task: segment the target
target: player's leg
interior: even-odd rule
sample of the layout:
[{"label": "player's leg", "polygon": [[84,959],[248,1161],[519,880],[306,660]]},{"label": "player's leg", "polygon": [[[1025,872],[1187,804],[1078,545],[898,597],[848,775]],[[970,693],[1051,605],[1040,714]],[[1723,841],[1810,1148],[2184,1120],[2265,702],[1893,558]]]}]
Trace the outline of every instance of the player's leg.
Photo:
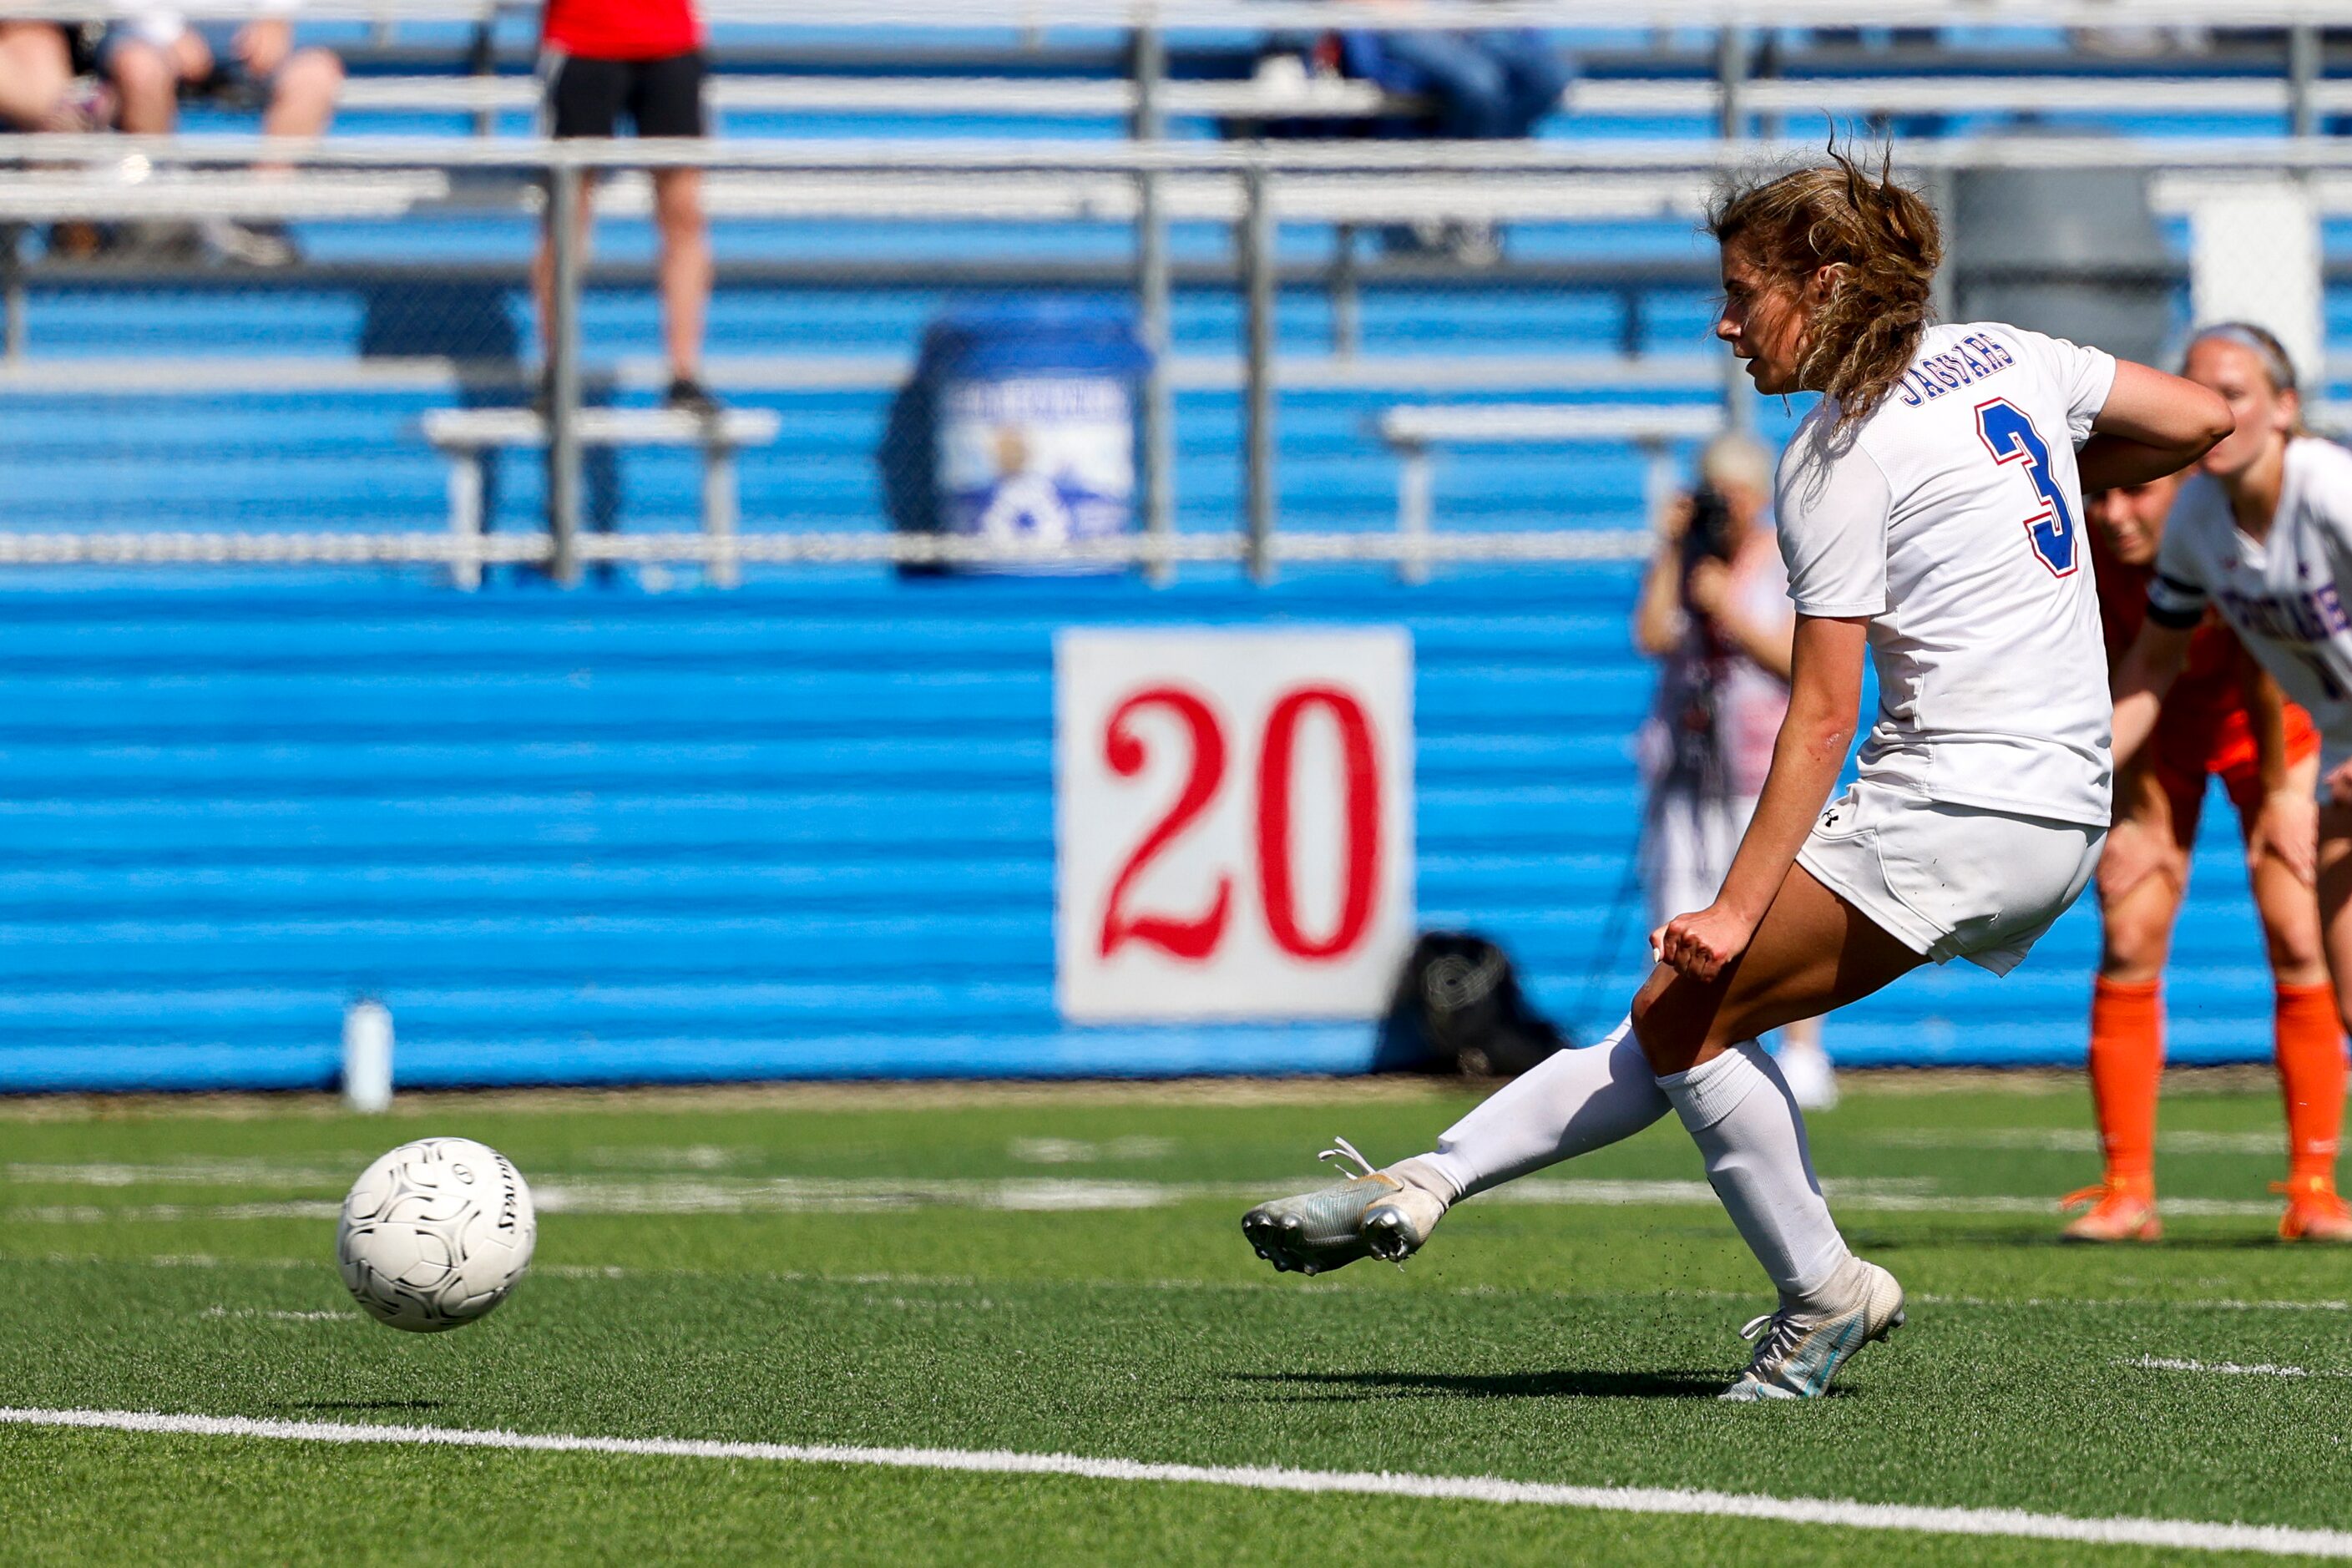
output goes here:
[{"label": "player's leg", "polygon": [[[2251,865],[2249,878],[2273,977],[2276,1060],[2287,1122],[2290,1189],[2311,1185],[2333,1193],[2346,1079],[2343,1032],[2333,986],[2327,973],[2315,892],[2273,853]],[[2260,779],[2249,771],[2229,780],[2242,826],[2250,830],[2261,802]],[[2306,796],[2315,791],[2319,763],[2315,754],[2290,766],[2286,787]]]},{"label": "player's leg", "polygon": [[[2296,1064],[2305,1074],[2288,1090],[2291,1135],[2296,1135],[2298,1160],[2305,1157],[2301,1136],[2310,1137],[2310,1175],[2294,1175],[2287,1185],[2288,1206],[2281,1225],[2282,1238],[2352,1241],[2352,1212],[2334,1190],[2333,1166],[2346,1088],[2342,1033],[2331,1029],[2321,1046],[2316,1031]],[[2333,977],[2337,1003],[2352,986],[2352,808],[2328,803],[2321,811],[2317,908],[2327,969]],[[2287,1068],[2284,1033],[2281,1063],[2284,1088]],[[2305,1120],[2299,1134],[2295,1124],[2298,1114]]]},{"label": "player's leg", "polygon": [[[1757,797],[1726,794],[1692,803],[1701,841],[1706,847],[1704,885],[1689,888],[1685,899],[1654,910],[1653,928],[1675,915],[1706,907],[1719,888],[1756,808]],[[1801,1107],[1809,1110],[1832,1109],[1839,1098],[1833,1070],[1821,1045],[1821,1022],[1816,1018],[1795,1021],[1781,1030],[1773,1057]]]},{"label": "player's leg", "polygon": [[[1924,960],[1829,891],[1801,868],[1793,868],[1744,956],[1704,986],[1659,965],[1637,995],[1632,1015],[1593,1047],[1558,1053],[1502,1089],[1443,1133],[1434,1150],[1337,1186],[1256,1205],[1244,1216],[1244,1230],[1261,1255],[1278,1268],[1317,1272],[1370,1255],[1400,1258],[1419,1248],[1447,1208],[1462,1198],[1628,1137],[1664,1117],[1694,1057],[1678,1056],[1667,1079],[1644,1038],[1685,1040],[1712,1058],[1696,1095],[1708,1129],[1701,1141],[1747,1145],[1746,1130],[1760,1117],[1785,1126],[1785,1138],[1759,1134],[1771,1172],[1728,1173],[1735,1223],[1757,1245],[1777,1283],[1787,1276],[1800,1290],[1819,1283],[1815,1268],[1836,1235],[1810,1170],[1799,1114],[1775,1066],[1753,1042],[1754,1035],[1867,995]],[[1786,1109],[1778,1118],[1741,1103],[1760,1084]],[[1785,1207],[1790,1218],[1760,1217],[1748,1211]],[[1713,1130],[1737,1112],[1737,1124],[1720,1134]]]},{"label": "player's leg", "polygon": [[[1400,1260],[1419,1249],[1453,1202],[1631,1135],[1660,1121],[1671,1108],[1626,1020],[1592,1047],[1559,1052],[1504,1087],[1441,1134],[1434,1149],[1343,1184],[1255,1205],[1243,1218],[1244,1233],[1258,1254],[1279,1270],[1322,1271],[1369,1255]],[[1709,902],[1715,889],[1702,811],[1694,791],[1662,781],[1645,801],[1639,854],[1652,925]]]},{"label": "player's leg", "polygon": [[1711,1184],[1781,1296],[1753,1360],[1727,1399],[1818,1395],[1845,1359],[1902,1321],[1902,1291],[1890,1274],[1849,1254],[1811,1168],[1802,1116],[1753,1037],[1868,995],[1930,956],[1963,956],[2000,974],[2011,969],[2091,880],[2103,830],[1947,805],[1904,792],[1859,785],[1823,814],[1741,961],[1710,984],[1662,969],[1636,999],[1633,1025],[1663,1087],[1705,1158]]},{"label": "player's leg", "polygon": [[[1558,1053],[1489,1098],[1441,1134],[1434,1150],[1391,1168],[1409,1184],[1434,1193],[1445,1205],[1629,1136],[1661,1120],[1672,1109],[1631,1031],[1629,1017],[1591,1047]],[[1652,927],[1711,902],[1728,853],[1711,839],[1708,816],[1693,790],[1661,784],[1646,805],[1643,850]],[[1425,1228],[1410,1239],[1413,1247],[1427,1237]]]},{"label": "player's leg", "polygon": [[2103,1151],[2102,1182],[2067,1195],[2062,1205],[2088,1208],[2065,1228],[2068,1238],[2082,1241],[2156,1240],[2162,1234],[2155,1205],[2153,1167],[2156,1123],[2163,1060],[2161,978],[2186,886],[2189,847],[2197,830],[2205,775],[2155,772],[2123,782],[2117,819],[2102,853],[2096,883],[2102,913],[2102,948],[2091,1007],[2088,1073]]},{"label": "player's leg", "polygon": [[1754,1042],[1759,1035],[1868,995],[1923,962],[1923,956],[1832,891],[1801,865],[1792,868],[1744,955],[1712,982],[1699,982],[1661,964],[1636,996],[1630,1020],[1662,1088],[1706,1156],[1711,1181],[1784,1298],[1801,1298],[1819,1287],[1843,1259],[1844,1250],[1810,1165],[1801,1115],[1777,1068]]},{"label": "player's leg", "polygon": [[1802,1114],[1775,1062],[1755,1042],[1759,1034],[1865,997],[1925,961],[1921,953],[1828,888],[1802,864],[1793,868],[1741,959],[1711,983],[1660,966],[1634,1001],[1632,1024],[1664,1094],[1701,1152],[1710,1184],[1779,1294],[1779,1310],[1748,1326],[1762,1338],[1748,1370],[1724,1395],[1738,1401],[1821,1394],[1843,1361],[1902,1322],[1903,1291],[1889,1273],[1852,1255],[1836,1226],[1811,1165]]},{"label": "player's leg", "polygon": [[[1434,1150],[1388,1169],[1406,1191],[1393,1203],[1372,1197],[1366,1221],[1374,1252],[1400,1258],[1418,1248],[1446,1207],[1466,1196],[1631,1136],[1663,1118],[1674,1105],[1635,1030],[1646,1001],[1673,972],[1660,965],[1637,997],[1633,1014],[1589,1050],[1559,1053],[1494,1095],[1442,1134]],[[1792,1016],[1804,1019],[1867,991],[1840,992],[1836,955],[1843,945],[1885,942],[1889,973],[1862,981],[1872,991],[1922,959],[1837,900],[1801,868],[1793,868],[1743,958],[1720,977],[1714,990],[1743,999],[1774,990],[1811,988],[1826,999],[1822,1007]],[[1661,921],[1710,902],[1723,862],[1707,860],[1714,814],[1688,792],[1667,790],[1653,801],[1650,817],[1654,914]],[[1810,962],[1811,974],[1791,973],[1801,955]]]}]

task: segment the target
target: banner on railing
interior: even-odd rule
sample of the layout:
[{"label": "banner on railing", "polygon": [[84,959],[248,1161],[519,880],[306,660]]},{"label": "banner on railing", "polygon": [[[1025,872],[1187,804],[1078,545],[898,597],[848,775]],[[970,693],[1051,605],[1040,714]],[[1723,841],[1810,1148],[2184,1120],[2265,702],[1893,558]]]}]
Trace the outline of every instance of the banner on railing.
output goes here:
[{"label": "banner on railing", "polygon": [[1383,1009],[1412,933],[1412,645],[1401,627],[1334,631],[1067,630],[1055,642],[1057,998],[1071,1022],[1371,1017]]}]

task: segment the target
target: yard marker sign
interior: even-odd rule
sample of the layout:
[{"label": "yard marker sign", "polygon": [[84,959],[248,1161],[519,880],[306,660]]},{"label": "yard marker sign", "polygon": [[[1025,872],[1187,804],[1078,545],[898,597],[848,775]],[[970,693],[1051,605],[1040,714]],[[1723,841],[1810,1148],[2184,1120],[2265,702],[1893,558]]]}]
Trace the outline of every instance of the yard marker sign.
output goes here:
[{"label": "yard marker sign", "polygon": [[1372,1017],[1383,1009],[1412,934],[1412,647],[1406,632],[1393,628],[1270,632],[1153,629],[1063,631],[1055,644],[1057,998],[1063,1016],[1076,1023]]}]

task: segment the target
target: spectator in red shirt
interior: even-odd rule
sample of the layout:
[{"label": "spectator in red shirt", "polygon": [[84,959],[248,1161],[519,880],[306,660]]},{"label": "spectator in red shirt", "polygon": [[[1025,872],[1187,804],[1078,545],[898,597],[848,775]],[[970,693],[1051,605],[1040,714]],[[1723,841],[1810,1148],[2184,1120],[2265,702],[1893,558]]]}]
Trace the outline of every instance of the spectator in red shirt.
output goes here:
[{"label": "spectator in red shirt", "polygon": [[[706,73],[702,29],[690,0],[548,0],[541,26],[546,118],[554,138],[612,137],[625,111],[640,137],[702,137],[708,133],[702,92]],[[700,361],[713,270],[698,169],[678,167],[651,171],[659,245],[657,271],[670,378],[667,405],[707,416],[718,406],[700,381]],[[543,324],[553,277],[551,245],[543,239],[532,273]],[[580,239],[585,253],[593,177],[583,182]]]}]

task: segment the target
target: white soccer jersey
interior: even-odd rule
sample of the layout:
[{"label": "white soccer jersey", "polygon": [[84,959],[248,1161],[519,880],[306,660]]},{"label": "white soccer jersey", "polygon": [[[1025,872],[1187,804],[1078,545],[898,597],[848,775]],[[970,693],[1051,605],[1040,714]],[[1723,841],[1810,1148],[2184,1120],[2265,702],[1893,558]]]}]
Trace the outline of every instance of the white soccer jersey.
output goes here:
[{"label": "white soccer jersey", "polygon": [[1807,417],[1781,461],[1777,485],[1780,536],[1796,609],[1811,616],[1867,616],[1881,709],[1861,754],[1861,776],[1943,802],[2104,827],[2111,818],[2111,707],[2098,607],[2079,524],[2082,512],[2075,454],[2112,387],[2116,361],[2105,353],[2001,324],[1974,323],[1929,328],[1911,365],[1881,405],[1851,432],[1836,434],[1831,399]]},{"label": "white soccer jersey", "polygon": [[2306,437],[2292,439],[2285,452],[2284,483],[2266,540],[2257,543],[2238,529],[2227,495],[2213,479],[2200,472],[2184,484],[2171,509],[2149,594],[2150,617],[2176,628],[2195,626],[2209,601],[2286,693],[2308,710],[2333,749],[2352,745],[2352,625],[2340,600],[2338,584],[2352,580],[2352,453],[2328,441]]}]

